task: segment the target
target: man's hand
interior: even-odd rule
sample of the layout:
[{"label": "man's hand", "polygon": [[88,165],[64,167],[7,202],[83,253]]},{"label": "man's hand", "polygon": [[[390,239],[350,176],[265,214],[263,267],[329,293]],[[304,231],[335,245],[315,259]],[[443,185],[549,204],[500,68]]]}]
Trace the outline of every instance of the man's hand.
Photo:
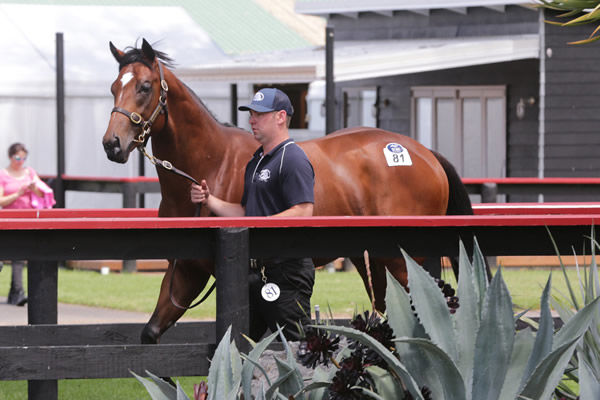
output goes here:
[{"label": "man's hand", "polygon": [[202,203],[203,205],[207,205],[209,196],[210,196],[210,191],[205,180],[202,180],[199,185],[192,183],[191,188],[191,201],[194,203]]}]

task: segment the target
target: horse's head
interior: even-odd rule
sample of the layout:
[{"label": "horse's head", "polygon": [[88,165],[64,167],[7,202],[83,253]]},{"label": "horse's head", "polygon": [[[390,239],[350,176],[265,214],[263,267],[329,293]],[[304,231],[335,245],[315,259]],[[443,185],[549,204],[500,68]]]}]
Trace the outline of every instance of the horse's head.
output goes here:
[{"label": "horse's head", "polygon": [[[106,132],[103,137],[103,145],[108,158],[113,161],[121,163],[127,162],[130,152],[145,142],[150,134],[150,129],[160,123],[160,115],[166,115],[166,99],[168,88],[163,78],[163,69],[160,60],[164,61],[168,64],[171,60],[162,53],[153,49],[151,45],[144,39],[141,48],[130,48],[125,51],[119,50],[110,42],[110,50],[119,64],[119,74],[111,86],[111,91],[114,97],[114,105]],[[163,124],[167,119],[163,117]]]}]

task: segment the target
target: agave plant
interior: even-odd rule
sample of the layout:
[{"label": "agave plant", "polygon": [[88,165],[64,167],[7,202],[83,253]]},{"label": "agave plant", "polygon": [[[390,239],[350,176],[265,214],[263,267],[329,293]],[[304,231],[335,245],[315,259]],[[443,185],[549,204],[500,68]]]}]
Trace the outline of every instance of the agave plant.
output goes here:
[{"label": "agave plant", "polygon": [[433,279],[406,254],[410,294],[389,273],[386,300],[388,321],[396,336],[396,356],[375,340],[351,328],[339,327],[322,328],[354,339],[374,349],[388,363],[388,369],[373,374],[377,393],[395,393],[395,398],[403,398],[397,394],[407,392],[413,399],[424,399],[421,388],[426,387],[431,391],[431,398],[455,400],[488,399],[540,399],[549,398],[558,384],[580,339],[587,330],[598,311],[598,298],[583,307],[555,334],[549,306],[550,276],[541,297],[541,315],[538,333],[534,334],[530,328],[516,332],[511,299],[500,269],[489,284],[486,278],[483,257],[478,246],[475,246],[474,262],[470,263],[461,242],[458,290],[461,306],[454,315],[450,313],[445,300]]},{"label": "agave plant", "polygon": [[[456,308],[456,299],[448,302],[448,295],[428,273],[404,252],[408,271],[409,292],[387,273],[387,319],[381,323],[368,313],[354,328],[319,324],[310,326],[313,330],[310,346],[301,346],[300,359],[312,365],[329,360],[336,367],[327,369],[317,366],[310,381],[304,379],[294,354],[280,330],[258,343],[251,342],[253,349],[248,355],[241,354],[231,340],[229,329],[220,342],[211,363],[208,378],[208,399],[302,399],[311,400],[334,399],[417,399],[421,400],[548,399],[559,383],[580,341],[599,312],[599,299],[595,298],[572,314],[558,332],[554,333],[549,304],[551,275],[541,297],[541,315],[536,335],[530,328],[517,331],[511,298],[500,270],[489,283],[486,275],[484,258],[476,243],[471,263],[461,242],[460,248],[458,291],[460,307]],[[279,334],[285,350],[283,359],[276,359],[278,377],[270,380],[261,364],[260,357]],[[334,357],[328,346],[339,345],[335,335],[345,336],[351,343]],[[252,379],[257,368],[266,378],[266,382],[252,392]],[[590,374],[589,368],[579,374]],[[308,350],[318,353],[311,357]]]},{"label": "agave plant", "polygon": [[[558,18],[564,18],[575,17],[567,22],[545,21],[548,23],[563,26],[573,26],[591,23],[594,23],[600,20],[600,0],[537,0],[540,7],[562,12],[564,13],[555,16]],[[571,44],[584,44],[594,42],[600,39],[598,33],[600,30],[600,24],[587,38],[579,41],[571,42]]]},{"label": "agave plant", "polygon": [[[568,293],[563,293],[556,291],[550,300],[552,307],[558,314],[560,319],[564,322],[571,320],[578,311],[595,300],[600,294],[600,281],[596,259],[596,250],[600,249],[600,245],[595,239],[593,226],[590,238],[591,250],[591,265],[581,267],[576,263],[575,267],[578,279],[573,285],[567,274],[567,270],[554,240],[552,239],[567,287]],[[570,380],[577,383],[580,389],[580,395],[582,399],[600,399],[600,311],[595,317],[590,327],[585,334],[583,339],[577,346],[575,355],[571,360],[566,376]],[[561,398],[576,399],[576,395],[567,384],[562,384],[556,389]]]}]

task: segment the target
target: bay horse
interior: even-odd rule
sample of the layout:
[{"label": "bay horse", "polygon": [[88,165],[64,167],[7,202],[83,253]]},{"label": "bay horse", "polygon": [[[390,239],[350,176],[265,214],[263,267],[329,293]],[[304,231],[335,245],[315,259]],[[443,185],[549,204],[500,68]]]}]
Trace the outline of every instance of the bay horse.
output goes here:
[{"label": "bay horse", "polygon": [[[151,133],[152,156],[168,161],[197,180],[205,179],[214,195],[229,202],[240,202],[243,191],[243,178],[246,164],[260,145],[250,132],[218,122],[203,103],[169,68],[172,61],[165,53],[155,50],[144,38],[141,48],[130,47],[120,51],[110,42],[110,50],[119,64],[118,76],[111,86],[115,104],[102,142],[109,160],[125,164],[135,148],[143,149]],[[466,189],[452,165],[440,155],[429,150],[410,137],[379,129],[362,127],[342,130],[320,138],[299,143],[312,163],[315,173],[315,192],[314,215],[336,216],[381,215],[424,215],[473,214]],[[142,334],[142,343],[157,343],[162,333],[180,318],[185,310],[172,304],[169,291],[171,279],[177,303],[187,307],[205,287],[215,268],[211,260],[177,260],[177,269],[169,259],[169,265],[163,279],[156,307]],[[194,216],[197,206],[190,201],[190,181],[162,168],[157,168],[162,197],[158,212],[160,217]],[[384,265],[403,285],[408,284],[404,259],[370,260],[376,309],[383,311],[386,282]],[[366,269],[362,260],[356,259],[354,263],[368,290]],[[209,217],[208,208],[203,206],[200,216]]]}]

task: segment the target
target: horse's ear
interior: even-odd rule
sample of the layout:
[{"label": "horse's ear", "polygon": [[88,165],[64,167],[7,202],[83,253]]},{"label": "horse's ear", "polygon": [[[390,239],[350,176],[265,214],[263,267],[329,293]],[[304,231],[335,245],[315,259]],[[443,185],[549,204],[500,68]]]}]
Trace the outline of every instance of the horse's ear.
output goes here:
[{"label": "horse's ear", "polygon": [[109,42],[109,44],[110,50],[116,60],[120,63],[122,58],[124,54],[123,52],[115,47],[112,42]]},{"label": "horse's ear", "polygon": [[146,40],[147,39],[143,39],[142,46],[142,50],[147,59],[154,62],[155,57],[155,53],[152,47]]}]

